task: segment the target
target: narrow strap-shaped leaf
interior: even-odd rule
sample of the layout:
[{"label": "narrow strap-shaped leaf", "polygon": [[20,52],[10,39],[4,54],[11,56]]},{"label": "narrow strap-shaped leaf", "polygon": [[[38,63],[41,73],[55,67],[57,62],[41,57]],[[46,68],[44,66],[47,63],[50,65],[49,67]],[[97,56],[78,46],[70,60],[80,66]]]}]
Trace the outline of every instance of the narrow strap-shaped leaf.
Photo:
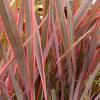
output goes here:
[{"label": "narrow strap-shaped leaf", "polygon": [[59,1],[55,1],[56,5],[56,7],[59,19],[59,23],[61,28],[62,35],[64,40],[64,48],[66,49],[68,45],[68,38],[66,33],[67,29],[66,31],[66,25],[65,20],[64,13],[62,9],[62,7],[61,0],[57,0]]},{"label": "narrow strap-shaped leaf", "polygon": [[0,80],[3,78],[4,74],[8,71],[8,67],[12,62],[14,58],[12,57],[7,63],[7,64],[2,66],[2,71],[0,71]]},{"label": "narrow strap-shaped leaf", "polygon": [[89,49],[85,57],[83,65],[83,70],[85,68],[86,72],[88,67],[89,69],[89,67],[91,63],[92,57],[93,59],[93,54],[96,49],[97,44],[96,46],[97,40],[97,38],[99,31],[98,29],[100,25],[100,21],[97,21],[97,24],[95,26],[96,32],[94,29],[95,34],[92,36],[94,36],[91,40],[90,44]]},{"label": "narrow strap-shaped leaf", "polygon": [[[7,37],[10,44],[13,50],[15,58],[19,66],[20,71],[23,78],[23,81],[27,91],[27,94],[29,94],[29,81],[28,77],[26,73],[27,73],[27,67],[25,54],[22,44],[19,34],[16,23],[14,19],[14,17],[8,4],[7,5],[7,1],[3,0],[0,2],[0,13],[3,21],[3,25],[4,25]],[[3,7],[3,11],[2,9]]]},{"label": "narrow strap-shaped leaf", "polygon": [[18,25],[19,33],[22,33],[23,31],[23,24],[24,12],[24,5],[23,0],[22,0],[21,4],[19,17],[18,21]]},{"label": "narrow strap-shaped leaf", "polygon": [[[57,37],[56,28],[54,22],[53,14],[52,11],[52,7],[51,10],[51,14],[52,24],[51,24],[53,27],[52,31],[54,35],[54,44],[56,53],[57,59],[59,58],[60,54],[59,53],[58,46],[58,42]],[[61,78],[61,65],[59,61],[58,66],[59,78]],[[52,5],[51,4],[51,6],[52,6]]]},{"label": "narrow strap-shaped leaf", "polygon": [[72,76],[70,89],[69,100],[73,100],[74,89],[75,83],[75,79],[73,74]]},{"label": "narrow strap-shaped leaf", "polygon": [[[51,15],[52,21],[53,31],[52,29],[54,36],[54,45],[57,58],[58,60],[60,56],[59,51],[58,42],[57,37],[56,28],[54,22],[53,13],[52,12],[52,8],[51,11]],[[58,70],[59,78],[61,82],[61,99],[64,100],[64,95],[63,97],[64,93],[62,92],[64,92],[63,88],[64,89],[63,79],[63,75],[61,65],[60,61],[57,66],[58,66]]]},{"label": "narrow strap-shaped leaf", "polygon": [[[23,100],[23,95],[22,97],[20,89],[18,83],[18,82],[15,78],[14,76],[13,69],[14,66],[11,66],[14,64],[11,64],[8,69],[9,69],[9,73],[10,73],[13,85],[14,89],[15,89],[16,95],[18,99],[19,100]],[[0,43],[1,53],[2,51],[2,56],[4,60],[5,64],[8,60],[8,57],[7,57],[5,49],[3,47],[2,43]]]},{"label": "narrow strap-shaped leaf", "polygon": [[74,16],[74,20],[75,30],[77,27],[83,19],[86,14],[90,8],[92,4],[93,0],[82,0],[82,2],[79,8],[76,12]]},{"label": "narrow strap-shaped leaf", "polygon": [[8,89],[6,89],[6,85],[3,81],[2,79],[0,82],[0,89],[1,95],[0,96],[0,100],[6,100],[4,99],[11,100],[10,96],[8,92]]},{"label": "narrow strap-shaped leaf", "polygon": [[[11,77],[14,89],[15,89],[15,92],[18,100],[23,100],[23,98],[20,87],[19,86],[18,81],[15,79],[12,66],[9,66],[9,70]],[[13,64],[12,63],[12,65],[13,65]]]},{"label": "narrow strap-shaped leaf", "polygon": [[84,78],[84,80],[88,79],[88,78],[90,74],[95,68],[97,63],[100,61],[98,55],[99,57],[99,53],[100,51],[98,50],[97,49],[94,53],[93,60],[91,61],[91,65],[89,66],[88,71],[87,70]]},{"label": "narrow strap-shaped leaf", "polygon": [[[31,96],[31,100],[34,100],[35,99],[34,95],[35,96],[34,92],[35,94],[34,85],[34,67],[35,59],[34,61],[35,57],[34,51],[35,49],[33,48],[35,48],[34,44],[33,46],[34,42],[32,38],[29,43],[28,43],[26,47],[27,47],[27,52],[28,58],[27,56],[28,60],[28,63],[29,67],[28,65],[29,69],[29,74],[28,72],[30,79],[30,84]],[[32,13],[34,13],[33,10],[33,5],[34,7],[32,0],[23,0],[25,7],[25,14],[26,26],[26,30],[27,38],[29,38],[33,33],[33,26],[34,28],[33,21],[33,17],[34,17]]]},{"label": "narrow strap-shaped leaf", "polygon": [[[100,5],[100,1],[98,0],[97,0],[95,4],[93,5],[92,5],[91,9],[89,9],[88,13],[86,15],[83,19],[83,20],[79,26],[79,28],[77,28],[75,36],[75,40],[77,40],[83,32],[84,30],[88,30],[99,17],[100,14],[98,14],[100,10],[99,3]],[[96,16],[97,14],[97,18]]]},{"label": "narrow strap-shaped leaf", "polygon": [[[69,0],[66,1],[67,8],[67,12],[68,26],[68,30],[69,28],[68,33],[70,34],[69,38],[70,36],[70,45],[71,47],[74,42],[74,27],[72,14],[71,7],[69,1]],[[76,76],[76,57],[75,50],[74,47],[71,51],[72,61],[73,67],[73,71],[75,78]]]},{"label": "narrow strap-shaped leaf", "polygon": [[46,44],[46,45],[43,51],[43,55],[44,63],[45,63],[49,52],[53,42],[54,36],[54,34],[52,34],[52,35]]},{"label": "narrow strap-shaped leaf", "polygon": [[[62,43],[63,41],[64,51],[66,51],[70,45],[69,37],[67,31],[68,28],[67,27],[66,21],[62,7],[62,5],[61,0],[57,0],[56,2],[55,0],[55,9],[57,9],[58,22],[60,27],[62,38],[63,36],[63,40]],[[70,79],[71,76],[72,68],[71,55],[69,55],[68,59],[66,56],[66,60],[68,65],[68,74],[70,80],[71,78]]]},{"label": "narrow strap-shaped leaf", "polygon": [[73,48],[79,43],[87,36],[93,31],[95,25],[93,26],[81,37],[76,41],[74,43],[72,46],[73,47],[71,47],[60,57],[56,63],[57,63],[65,57],[71,50]]},{"label": "narrow strap-shaped leaf", "polygon": [[44,92],[45,98],[45,100],[47,100],[47,96],[46,87],[46,82],[45,77],[44,64],[43,60],[42,49],[41,47],[39,34],[37,31],[36,36],[35,40],[36,38],[35,51],[36,59],[39,72],[40,76],[41,76],[41,80]]},{"label": "narrow strap-shaped leaf", "polygon": [[[53,42],[54,36],[54,34],[52,34],[52,35],[46,44],[46,45],[43,51],[43,55],[44,65],[46,62],[46,60],[51,47]],[[39,75],[39,73],[37,68],[36,66],[35,73],[35,79],[34,80],[36,81]]]},{"label": "narrow strap-shaped leaf", "polygon": [[[48,16],[46,21],[43,23],[42,28],[42,44],[43,50],[46,44],[46,38],[48,33],[49,27],[49,16]],[[43,0],[43,16],[42,14],[43,18],[48,14],[49,0]]]},{"label": "narrow strap-shaped leaf", "polygon": [[[91,43],[89,49],[85,58],[83,66],[82,71],[79,78],[79,82],[77,83],[76,88],[74,94],[74,98],[73,96],[74,100],[76,100],[78,97],[78,95],[81,83],[85,74],[91,63],[91,61],[93,58],[93,53],[95,52],[96,46],[96,33],[94,39],[91,40]],[[97,24],[97,23],[93,26],[96,26],[93,28],[96,28]],[[97,29],[96,31],[98,32]]]},{"label": "narrow strap-shaped leaf", "polygon": [[100,63],[98,63],[93,73],[90,78],[86,84],[85,90],[84,90],[80,99],[81,100],[85,99],[84,98],[84,95],[88,93],[88,91],[92,85],[95,78],[97,74],[100,70]]},{"label": "narrow strap-shaped leaf", "polygon": [[[45,79],[44,61],[43,61],[42,47],[41,46],[40,34],[39,34],[39,30],[37,30],[38,29],[38,25],[36,19],[35,13],[34,14],[33,16],[34,16],[34,29],[32,29],[36,31],[36,33],[34,33],[35,38],[34,39],[35,39],[35,57],[36,57],[36,62],[37,62],[37,65],[41,79],[41,83],[42,83],[43,91],[44,91],[44,98],[45,98],[45,100],[47,100],[46,79]],[[34,11],[35,12],[35,11]]]}]

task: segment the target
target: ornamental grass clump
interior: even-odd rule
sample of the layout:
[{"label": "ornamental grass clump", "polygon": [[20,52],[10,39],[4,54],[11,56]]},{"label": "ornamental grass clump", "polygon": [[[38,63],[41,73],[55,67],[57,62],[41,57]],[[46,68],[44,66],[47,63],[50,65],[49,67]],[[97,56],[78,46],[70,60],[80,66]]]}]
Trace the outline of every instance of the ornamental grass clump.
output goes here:
[{"label": "ornamental grass clump", "polygon": [[99,100],[100,98],[100,0],[71,0],[73,1],[67,0],[0,0],[0,100]]}]

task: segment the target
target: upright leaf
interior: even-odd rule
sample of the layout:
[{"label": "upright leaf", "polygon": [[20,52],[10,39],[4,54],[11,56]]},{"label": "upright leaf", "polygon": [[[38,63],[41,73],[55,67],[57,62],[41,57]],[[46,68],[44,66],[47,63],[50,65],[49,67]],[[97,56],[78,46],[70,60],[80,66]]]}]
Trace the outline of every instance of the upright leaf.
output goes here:
[{"label": "upright leaf", "polygon": [[[43,57],[42,50],[40,37],[39,30],[36,31],[38,32],[34,33],[35,35],[35,54],[37,65],[41,79],[42,84],[44,93],[45,100],[47,100],[47,95],[46,84],[45,75],[44,66],[45,66],[43,61]],[[38,25],[36,19],[35,15],[33,15],[34,17],[34,30],[38,29]],[[34,12],[35,12],[35,11],[34,10]]]},{"label": "upright leaf", "polygon": [[[35,59],[34,48],[35,48],[33,39],[31,39],[29,43],[28,43],[26,47],[27,47],[28,59],[29,71],[28,75],[29,73],[30,80],[30,84],[31,96],[31,100],[34,100],[35,99],[34,95],[35,96],[34,92],[35,94],[34,85],[34,69]],[[33,10],[32,6],[33,7],[34,6],[32,0],[23,0],[25,7],[25,16],[26,24],[25,22],[26,26],[26,30],[27,38],[29,38],[33,33],[33,29],[34,25],[32,24],[33,22],[33,14],[31,13],[34,13]]]},{"label": "upright leaf", "polygon": [[87,94],[89,90],[92,85],[95,78],[97,74],[100,70],[100,63],[98,63],[93,73],[90,78],[86,84],[85,90],[84,90],[80,99],[81,100],[83,100],[85,95]]},{"label": "upright leaf", "polygon": [[[17,80],[15,79],[13,71],[14,64],[11,64],[8,69],[9,69],[9,72],[11,76],[12,81],[16,94],[18,100],[23,100],[23,96],[21,95],[21,91]],[[8,57],[7,57],[5,49],[3,47],[2,43],[0,43],[0,47],[2,54],[2,58],[3,58],[5,63],[7,63],[8,59]]]},{"label": "upright leaf", "polygon": [[[4,0],[2,0],[0,4],[0,13],[3,21],[3,25],[4,25],[7,37],[10,44],[12,48],[14,55],[19,66],[19,69],[23,78],[24,86],[25,86],[27,91],[27,95],[29,95],[29,81],[28,77],[26,73],[27,73],[27,67],[25,54],[22,44],[19,34],[16,23],[14,19],[14,17],[8,4],[7,5],[8,1]],[[3,11],[2,9],[3,7]]]}]

